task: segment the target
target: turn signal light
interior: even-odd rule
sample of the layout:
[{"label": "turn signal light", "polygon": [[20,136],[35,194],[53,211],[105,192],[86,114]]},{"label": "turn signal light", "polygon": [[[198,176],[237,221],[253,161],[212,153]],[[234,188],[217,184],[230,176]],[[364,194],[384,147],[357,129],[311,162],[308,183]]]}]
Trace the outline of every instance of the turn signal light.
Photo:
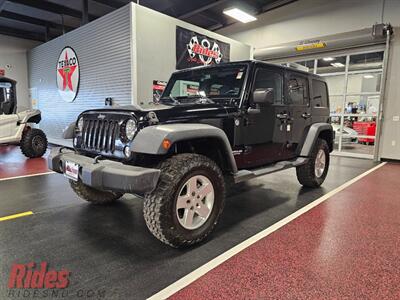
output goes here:
[{"label": "turn signal light", "polygon": [[164,139],[162,143],[162,147],[166,150],[168,150],[171,146],[171,141],[167,140],[169,139]]}]

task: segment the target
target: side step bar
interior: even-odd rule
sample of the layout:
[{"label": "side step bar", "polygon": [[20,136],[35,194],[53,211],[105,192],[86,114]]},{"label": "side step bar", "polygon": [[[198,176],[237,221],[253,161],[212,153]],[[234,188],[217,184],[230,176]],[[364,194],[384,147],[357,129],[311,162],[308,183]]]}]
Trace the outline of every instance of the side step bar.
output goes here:
[{"label": "side step bar", "polygon": [[261,168],[250,170],[241,170],[237,172],[234,176],[234,182],[237,183],[261,176],[279,171],[290,168],[299,166],[308,162],[308,158],[300,157],[295,160],[291,161],[283,161],[276,163],[276,164]]}]

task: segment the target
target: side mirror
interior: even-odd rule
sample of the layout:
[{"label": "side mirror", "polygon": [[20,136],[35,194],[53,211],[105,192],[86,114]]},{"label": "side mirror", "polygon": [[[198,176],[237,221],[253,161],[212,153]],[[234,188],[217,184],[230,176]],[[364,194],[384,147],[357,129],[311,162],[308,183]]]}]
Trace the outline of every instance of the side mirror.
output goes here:
[{"label": "side mirror", "polygon": [[263,89],[256,89],[253,93],[253,103],[258,104],[273,104],[275,99],[274,98],[274,89],[272,88],[267,88]]}]

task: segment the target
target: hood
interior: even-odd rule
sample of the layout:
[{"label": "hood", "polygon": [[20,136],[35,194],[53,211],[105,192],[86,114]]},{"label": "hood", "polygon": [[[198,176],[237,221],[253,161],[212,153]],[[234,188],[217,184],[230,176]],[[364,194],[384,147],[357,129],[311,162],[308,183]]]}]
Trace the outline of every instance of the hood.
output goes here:
[{"label": "hood", "polygon": [[194,120],[214,118],[224,118],[234,113],[238,112],[238,108],[235,106],[228,106],[215,103],[213,104],[184,104],[172,106],[162,105],[161,104],[151,109],[142,109],[133,105],[125,106],[107,107],[89,111],[91,112],[96,111],[104,113],[109,112],[111,113],[116,112],[132,112],[139,119],[146,117],[149,112],[154,112],[160,123],[185,122],[189,122]]}]

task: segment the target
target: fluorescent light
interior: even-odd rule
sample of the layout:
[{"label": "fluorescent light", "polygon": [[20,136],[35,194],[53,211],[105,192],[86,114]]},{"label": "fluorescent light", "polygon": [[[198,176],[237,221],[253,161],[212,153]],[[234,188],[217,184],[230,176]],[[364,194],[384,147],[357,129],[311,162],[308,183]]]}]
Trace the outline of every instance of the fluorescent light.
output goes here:
[{"label": "fluorescent light", "polygon": [[335,60],[335,58],[331,57],[326,57],[322,59],[325,61],[328,62]]},{"label": "fluorescent light", "polygon": [[238,8],[237,8],[233,7],[235,8],[230,8],[223,11],[223,13],[243,23],[246,23],[251,22],[257,20],[257,18],[249,14]]},{"label": "fluorescent light", "polygon": [[372,74],[368,74],[363,76],[365,77],[363,78],[367,79],[371,79],[375,77],[376,76],[370,75]]},{"label": "fluorescent light", "polygon": [[345,65],[342,63],[338,62],[336,63],[331,63],[332,66],[336,68],[344,67]]}]

